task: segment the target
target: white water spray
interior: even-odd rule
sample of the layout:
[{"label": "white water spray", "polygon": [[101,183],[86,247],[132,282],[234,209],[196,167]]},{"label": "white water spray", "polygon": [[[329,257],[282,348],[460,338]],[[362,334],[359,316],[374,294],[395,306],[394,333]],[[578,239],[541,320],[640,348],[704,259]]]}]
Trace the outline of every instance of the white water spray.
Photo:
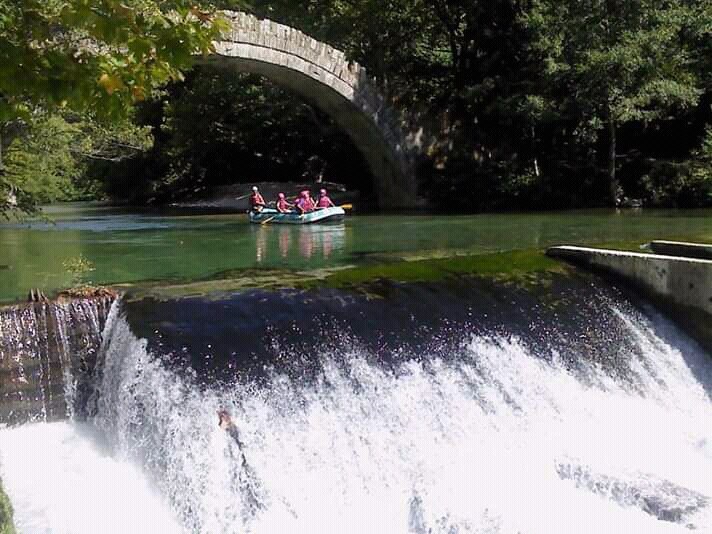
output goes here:
[{"label": "white water spray", "polygon": [[136,464],[111,456],[103,439],[91,426],[65,422],[28,425],[12,429],[0,429],[0,461],[3,482],[10,495],[15,512],[15,521],[18,532],[31,534],[40,533],[94,534],[98,532],[110,534],[161,532],[181,532],[181,527],[164,497],[153,487],[149,480]]},{"label": "white water spray", "polygon": [[[275,373],[266,388],[236,386],[230,391],[197,388],[189,377],[179,377],[146,351],[146,342],[136,339],[125,320],[115,317],[109,326],[95,428],[109,445],[103,456],[96,453],[89,462],[117,462],[134,475],[126,482],[137,487],[140,495],[153,495],[144,475],[158,488],[185,529],[194,532],[515,533],[655,533],[687,531],[712,532],[712,367],[707,354],[660,317],[650,319],[612,308],[638,347],[627,355],[634,379],[630,384],[593,365],[575,375],[561,363],[577,355],[555,354],[545,360],[534,355],[523,342],[511,338],[469,339],[450,361],[435,358],[405,363],[395,372],[374,364],[365,354],[354,353],[343,359],[322,354],[324,370],[316,382],[303,383]],[[2,470],[12,499],[37,503],[56,499],[56,493],[25,486],[6,452],[9,437],[38,427],[1,432]],[[227,407],[239,428],[241,447],[217,424],[216,411]],[[138,526],[138,531],[173,531],[172,517],[160,505],[151,529]],[[36,513],[60,532],[74,531],[65,516]],[[102,482],[90,467],[74,480],[79,488]],[[32,524],[35,510],[18,505],[19,523]],[[88,439],[63,423],[67,440]],[[47,468],[48,487],[65,472]],[[243,453],[250,472],[240,462]]]}]

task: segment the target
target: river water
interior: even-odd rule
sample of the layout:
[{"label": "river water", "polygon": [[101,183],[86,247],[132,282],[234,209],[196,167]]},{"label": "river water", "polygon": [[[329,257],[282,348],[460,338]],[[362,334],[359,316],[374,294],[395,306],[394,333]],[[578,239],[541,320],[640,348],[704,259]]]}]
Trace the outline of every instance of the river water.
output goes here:
[{"label": "river water", "polygon": [[87,204],[74,204],[47,208],[48,221],[0,223],[0,302],[25,298],[32,287],[39,287],[48,293],[73,285],[72,275],[64,264],[81,257],[89,261],[94,270],[86,272],[80,281],[101,284],[119,284],[169,280],[179,282],[216,278],[241,269],[271,269],[307,270],[357,264],[401,256],[444,255],[544,248],[554,244],[614,244],[620,242],[641,244],[652,239],[694,239],[712,242],[712,210],[675,211],[671,210],[560,212],[531,214],[488,214],[472,216],[353,216],[342,225],[304,227],[250,226],[245,215],[194,215],[128,211]]},{"label": "river water", "polygon": [[[708,353],[645,301],[603,281],[583,275],[554,274],[535,287],[486,279],[425,283],[380,283],[377,293],[334,289],[262,290],[157,301],[152,298],[115,302],[105,325],[94,389],[79,418],[62,422],[29,424],[0,430],[0,475],[15,507],[16,524],[21,532],[179,532],[565,533],[712,532],[712,362]],[[444,218],[362,217],[334,229],[280,232],[280,228],[251,229],[234,216],[184,217],[114,214],[72,230],[82,220],[68,215],[59,228],[4,229],[11,240],[25,234],[48,243],[66,233],[79,241],[95,237],[80,251],[96,265],[90,276],[115,282],[165,277],[192,279],[242,267],[315,268],[381,260],[392,255],[424,255],[539,247],[556,241],[614,242],[666,237],[710,237],[709,219],[702,213],[611,214],[593,213]],[[236,433],[219,428],[217,410],[230,412]],[[171,250],[181,239],[187,251],[185,257]],[[155,265],[148,267],[152,245],[157,247]],[[110,254],[112,239],[125,254]],[[232,256],[225,244],[238,243]]]}]

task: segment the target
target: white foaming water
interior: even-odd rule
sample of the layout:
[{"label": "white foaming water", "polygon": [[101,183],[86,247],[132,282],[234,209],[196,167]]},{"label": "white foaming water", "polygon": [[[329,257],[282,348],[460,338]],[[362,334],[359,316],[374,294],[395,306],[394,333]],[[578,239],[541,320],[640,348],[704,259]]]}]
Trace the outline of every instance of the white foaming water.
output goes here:
[{"label": "white foaming water", "polygon": [[93,427],[66,422],[28,425],[12,429],[0,429],[0,471],[15,511],[15,522],[19,533],[64,533],[81,534],[143,532],[180,532],[181,528],[165,498],[152,487],[144,473],[129,461],[113,458],[102,443],[103,439]]},{"label": "white foaming water", "polygon": [[[405,363],[396,371],[385,370],[357,352],[344,358],[322,357],[324,371],[315,382],[303,383],[275,373],[268,387],[235,387],[230,391],[204,390],[165,368],[131,332],[127,323],[113,312],[107,334],[104,369],[95,427],[111,446],[104,454],[92,453],[112,467],[120,457],[130,473],[131,495],[140,495],[149,485],[130,465],[140,465],[171,504],[172,510],[186,530],[196,532],[497,533],[615,533],[712,532],[712,366],[708,355],[664,320],[611,309],[637,343],[637,351],[620,355],[629,361],[634,379],[629,383],[611,378],[607,371],[591,364],[585,372],[572,373],[561,363],[577,355],[555,354],[539,359],[517,338],[469,339],[451,362],[436,358]],[[57,499],[69,506],[60,491],[45,490],[69,468],[44,467],[35,484],[25,484],[13,458],[3,456],[3,472],[11,497],[36,504]],[[116,474],[86,470],[72,480],[83,491],[95,484],[115,485]],[[1,452],[43,440],[17,434],[39,428],[28,427],[2,433]],[[240,446],[217,425],[217,409],[228,408],[240,431]],[[67,515],[42,514],[57,532],[73,532]],[[77,433],[77,426],[38,427],[64,429],[64,440],[77,440],[91,449],[93,441]],[[169,514],[135,518],[136,532],[152,531],[149,521],[170,521]],[[21,522],[35,516],[31,508],[16,504]],[[24,466],[48,454],[46,441]],[[122,502],[116,516],[131,512],[133,504]]]}]

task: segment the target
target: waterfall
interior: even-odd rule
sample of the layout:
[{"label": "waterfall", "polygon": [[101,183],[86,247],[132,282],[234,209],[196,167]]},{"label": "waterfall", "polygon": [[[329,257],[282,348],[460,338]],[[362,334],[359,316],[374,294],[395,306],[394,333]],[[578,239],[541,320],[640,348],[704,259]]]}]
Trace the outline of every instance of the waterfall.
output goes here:
[{"label": "waterfall", "polygon": [[[350,339],[314,351],[320,372],[306,378],[270,366],[264,379],[205,384],[193,371],[174,365],[169,354],[156,354],[134,333],[118,302],[107,320],[88,423],[51,428],[58,442],[92,443],[93,450],[83,456],[89,465],[62,468],[76,478],[76,485],[107,486],[90,474],[97,470],[104,478],[124,473],[119,492],[91,501],[98,510],[120,509],[93,530],[132,529],[144,524],[157,531],[272,533],[276,532],[491,533],[564,533],[712,531],[712,367],[707,353],[661,316],[608,303],[606,324],[615,324],[631,342],[620,349],[631,371],[622,377],[594,357],[571,367],[575,344],[566,342],[543,351],[521,337],[503,332],[487,335],[462,329],[447,350],[402,357],[387,365]],[[51,513],[28,504],[41,493],[15,464],[23,438],[33,442],[36,425],[0,432],[0,461],[20,525],[44,525]],[[57,531],[92,532],[88,522],[77,526],[67,513]],[[234,432],[218,426],[218,410],[228,410],[235,425]],[[128,517],[134,509],[143,523]],[[282,347],[283,358],[297,357]]]}]

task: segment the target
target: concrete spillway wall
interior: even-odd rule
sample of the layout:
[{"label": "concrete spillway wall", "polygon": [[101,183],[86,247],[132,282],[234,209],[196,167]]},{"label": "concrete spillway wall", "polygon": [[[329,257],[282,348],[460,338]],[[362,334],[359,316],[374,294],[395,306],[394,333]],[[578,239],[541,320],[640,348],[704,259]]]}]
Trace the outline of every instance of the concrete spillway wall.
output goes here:
[{"label": "concrete spillway wall", "polygon": [[657,254],[681,257],[712,260],[712,245],[708,244],[667,241],[652,241],[650,245],[651,250]]},{"label": "concrete spillway wall", "polygon": [[[594,271],[614,276],[641,290],[672,314],[674,319],[699,339],[712,352],[712,260],[659,254],[650,254],[570,246],[551,247],[547,252],[549,256],[559,258]],[[676,248],[661,242],[656,242],[664,244],[656,248],[671,251]],[[684,250],[700,251],[698,247],[691,248],[688,243]],[[678,252],[681,244],[676,244]],[[655,251],[655,245],[651,245]]]},{"label": "concrete spillway wall", "polygon": [[11,307],[0,308],[0,424],[17,424],[32,420],[49,421],[61,419],[74,415],[84,403],[89,391],[104,328],[113,299],[98,298],[77,300],[64,303],[41,302]]}]

